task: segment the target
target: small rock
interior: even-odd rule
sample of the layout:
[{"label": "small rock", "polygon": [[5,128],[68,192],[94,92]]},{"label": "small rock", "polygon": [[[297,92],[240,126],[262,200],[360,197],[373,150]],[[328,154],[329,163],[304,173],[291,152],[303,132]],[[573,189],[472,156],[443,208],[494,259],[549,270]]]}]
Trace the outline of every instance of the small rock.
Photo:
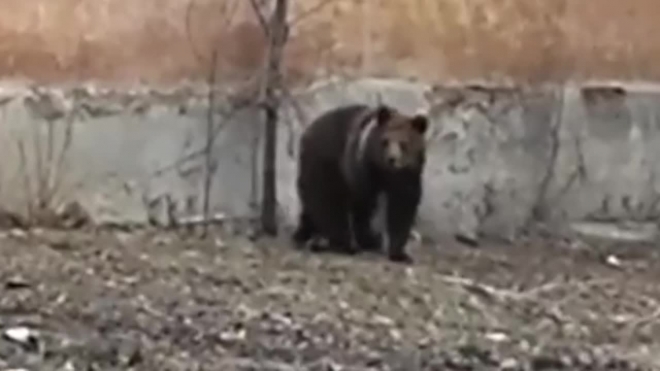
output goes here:
[{"label": "small rock", "polygon": [[614,255],[608,255],[606,259],[606,263],[609,265],[617,268],[621,267],[622,264],[620,260]]},{"label": "small rock", "polygon": [[115,231],[114,235],[117,240],[118,240],[120,244],[125,246],[129,244],[131,240],[131,239],[135,237],[135,235],[131,233],[123,231]]},{"label": "small rock", "polygon": [[594,362],[592,357],[589,353],[585,352],[580,352],[575,356],[577,365],[583,367],[587,367],[593,365]]},{"label": "small rock", "polygon": [[505,333],[499,332],[493,332],[485,334],[485,338],[493,342],[497,342],[498,343],[503,342],[509,339],[507,335]]},{"label": "small rock", "polygon": [[31,286],[30,285],[26,280],[21,277],[12,277],[5,282],[5,289],[10,290],[14,290],[19,289],[28,288]]},{"label": "small rock", "polygon": [[120,364],[126,367],[132,367],[142,362],[143,358],[139,344],[136,342],[122,342],[119,347],[118,352],[118,357]]},{"label": "small rock", "polygon": [[4,230],[11,229],[25,229],[28,225],[27,221],[21,215],[2,208],[0,208],[0,229]]},{"label": "small rock", "polygon": [[474,345],[465,345],[461,346],[457,349],[459,353],[463,358],[478,362],[479,363],[485,365],[493,365],[493,366],[498,364],[495,359],[494,355],[491,351],[487,349],[483,349]]},{"label": "small rock", "polygon": [[457,354],[451,354],[446,356],[443,363],[445,368],[451,370],[466,370],[471,369],[470,362],[463,357]]},{"label": "small rock", "polygon": [[365,362],[367,367],[372,368],[377,368],[382,366],[383,364],[383,360],[381,356],[381,355],[374,351],[371,351],[367,356],[366,362]]},{"label": "small rock", "polygon": [[512,371],[521,369],[521,365],[520,364],[516,359],[512,358],[506,358],[500,362],[499,368],[503,371]]},{"label": "small rock", "polygon": [[531,366],[532,370],[559,370],[566,369],[567,365],[562,358],[543,355],[540,355],[533,358],[531,362]]},{"label": "small rock", "polygon": [[47,246],[55,250],[63,251],[70,250],[74,250],[87,244],[89,237],[71,233],[63,230],[49,229],[40,231],[39,240]]},{"label": "small rock", "polygon": [[456,233],[455,236],[456,241],[460,242],[462,244],[472,247],[478,247],[479,245],[479,241],[478,237],[474,234],[470,233],[471,234],[463,233]]},{"label": "small rock", "polygon": [[217,237],[214,239],[214,243],[216,247],[221,249],[227,247],[227,245],[221,238]]},{"label": "small rock", "polygon": [[423,239],[422,234],[415,230],[412,230],[410,233],[410,239],[413,241],[417,243],[421,243]]},{"label": "small rock", "polygon": [[65,364],[62,366],[61,371],[75,371],[76,369],[72,361],[71,360],[67,360]]},{"label": "small rock", "polygon": [[16,327],[5,330],[4,334],[7,339],[21,343],[25,343],[29,340],[32,335],[31,330],[25,327]]},{"label": "small rock", "polygon": [[401,341],[402,337],[402,335],[400,331],[396,329],[392,328],[389,331],[389,333],[391,337],[394,341]]},{"label": "small rock", "polygon": [[245,328],[240,327],[240,328],[233,330],[225,331],[220,334],[220,340],[224,342],[239,342],[245,340],[247,333]]},{"label": "small rock", "polygon": [[76,201],[68,202],[60,206],[56,212],[59,219],[59,226],[64,228],[73,229],[81,228],[91,224],[91,218],[89,214],[80,203]]},{"label": "small rock", "polygon": [[9,232],[9,236],[19,239],[23,239],[27,237],[27,234],[25,230],[17,228],[12,228]]},{"label": "small rock", "polygon": [[3,332],[3,336],[7,339],[16,343],[18,343],[33,351],[37,351],[39,343],[38,340],[39,336],[37,331],[31,329],[23,326],[19,327],[15,327],[7,329]]},{"label": "small rock", "polygon": [[339,371],[343,369],[340,365],[339,365],[333,360],[327,357],[324,357],[310,365],[309,370],[320,371]]},{"label": "small rock", "polygon": [[163,235],[157,235],[157,236],[153,238],[153,244],[157,246],[165,246],[170,245],[173,241],[173,239],[171,237]]},{"label": "small rock", "polygon": [[390,327],[390,326],[394,326],[394,321],[390,318],[382,315],[376,314],[373,318],[373,322],[376,324],[382,325]]}]

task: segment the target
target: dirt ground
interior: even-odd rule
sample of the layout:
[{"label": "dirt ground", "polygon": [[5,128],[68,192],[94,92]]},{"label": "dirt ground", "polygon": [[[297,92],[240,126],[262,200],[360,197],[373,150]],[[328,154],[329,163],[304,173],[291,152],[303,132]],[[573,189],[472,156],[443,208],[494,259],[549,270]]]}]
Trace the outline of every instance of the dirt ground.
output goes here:
[{"label": "dirt ground", "polygon": [[558,241],[531,239],[511,245],[485,244],[475,249],[451,243],[413,245],[414,266],[395,265],[376,255],[352,257],[296,251],[283,240],[251,242],[219,233],[207,240],[170,232],[68,232],[43,230],[27,234],[20,232],[5,233],[0,241],[0,253],[3,259],[0,271],[0,370],[19,367],[28,370],[382,370],[627,370],[660,369],[660,262],[657,247],[588,243],[574,239]]}]

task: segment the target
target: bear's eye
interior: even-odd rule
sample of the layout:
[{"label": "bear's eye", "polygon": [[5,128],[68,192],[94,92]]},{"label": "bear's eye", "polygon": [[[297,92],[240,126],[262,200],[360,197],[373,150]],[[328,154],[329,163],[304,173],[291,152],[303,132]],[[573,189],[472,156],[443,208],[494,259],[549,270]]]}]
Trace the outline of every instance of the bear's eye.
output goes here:
[{"label": "bear's eye", "polygon": [[381,146],[385,148],[388,146],[389,142],[390,141],[386,138],[382,138],[381,141]]},{"label": "bear's eye", "polygon": [[404,142],[400,142],[399,145],[400,150],[403,152],[407,152],[408,146],[408,144]]}]

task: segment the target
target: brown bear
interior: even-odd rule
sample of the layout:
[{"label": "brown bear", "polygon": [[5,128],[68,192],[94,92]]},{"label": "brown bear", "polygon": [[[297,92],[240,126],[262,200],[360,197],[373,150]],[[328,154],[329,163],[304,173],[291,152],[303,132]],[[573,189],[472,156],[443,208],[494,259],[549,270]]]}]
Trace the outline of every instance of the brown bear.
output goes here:
[{"label": "brown bear", "polygon": [[422,176],[426,159],[425,135],[429,121],[425,115],[406,115],[387,105],[374,107],[356,104],[334,108],[317,117],[305,130],[300,140],[297,181],[297,190],[301,205],[298,225],[293,235],[294,242],[300,247],[318,238],[325,238],[332,248],[351,254],[364,250],[375,250],[381,248],[381,236],[371,229],[371,220],[376,210],[378,196],[384,193],[386,201],[386,220],[387,250],[390,261],[409,263],[413,262],[405,249],[422,195]]}]

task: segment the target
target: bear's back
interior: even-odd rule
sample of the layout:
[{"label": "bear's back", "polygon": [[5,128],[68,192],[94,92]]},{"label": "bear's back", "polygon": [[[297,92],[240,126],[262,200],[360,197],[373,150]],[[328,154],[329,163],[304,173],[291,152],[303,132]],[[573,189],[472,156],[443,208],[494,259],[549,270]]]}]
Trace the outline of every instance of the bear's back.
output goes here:
[{"label": "bear's back", "polygon": [[331,160],[335,159],[343,154],[345,146],[349,138],[350,132],[358,117],[369,110],[369,107],[365,105],[354,104],[354,105],[341,106],[330,110],[317,117],[305,130],[302,136],[300,144],[300,156],[306,156],[311,150],[317,158]]}]

